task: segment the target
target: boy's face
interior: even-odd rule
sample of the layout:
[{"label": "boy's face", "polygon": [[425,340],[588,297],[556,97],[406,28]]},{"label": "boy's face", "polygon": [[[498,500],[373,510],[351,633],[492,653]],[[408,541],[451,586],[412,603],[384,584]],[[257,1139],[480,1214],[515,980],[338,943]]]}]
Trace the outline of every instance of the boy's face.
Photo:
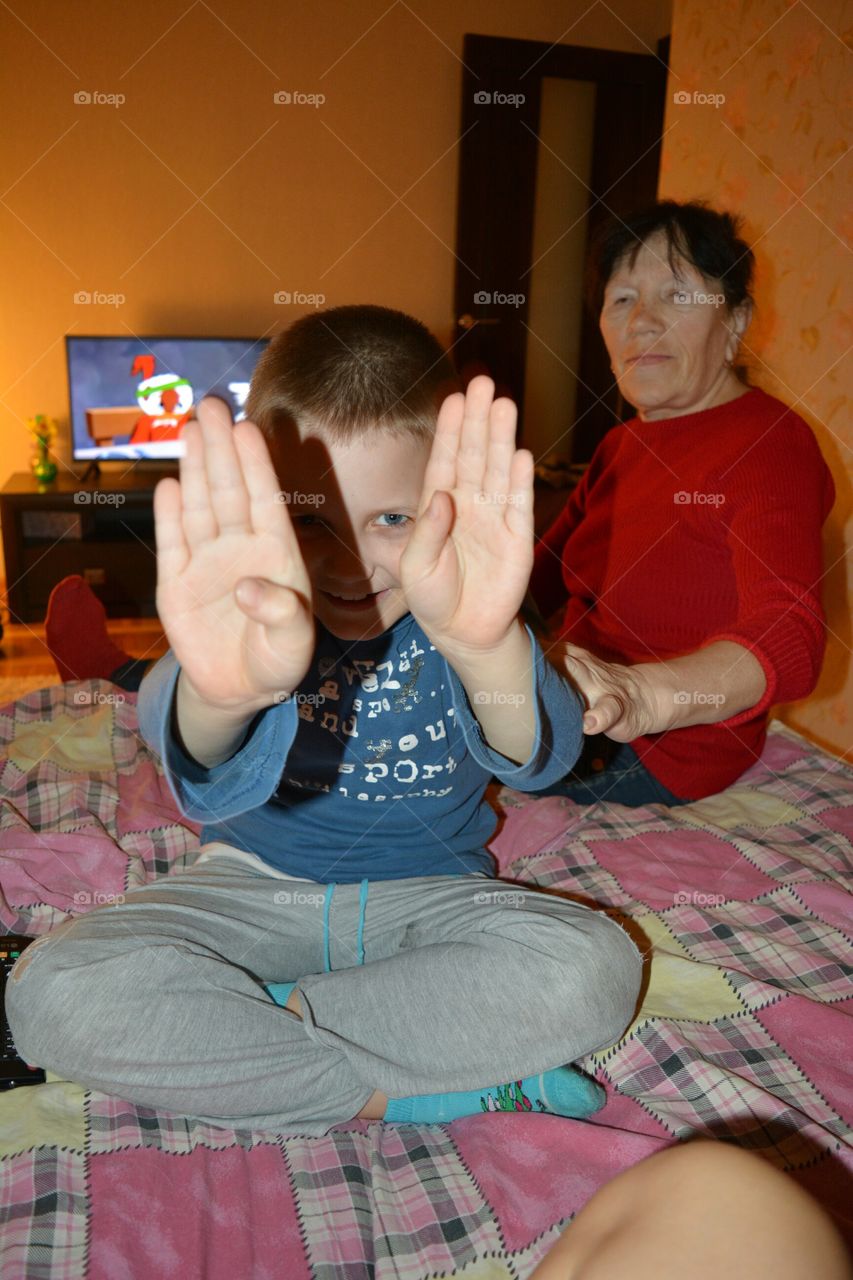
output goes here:
[{"label": "boy's face", "polygon": [[337,443],[319,428],[292,429],[267,442],[313,587],[313,612],[329,631],[345,640],[366,640],[379,636],[409,611],[400,583],[399,564],[416,519],[431,442],[372,429],[348,444]]}]

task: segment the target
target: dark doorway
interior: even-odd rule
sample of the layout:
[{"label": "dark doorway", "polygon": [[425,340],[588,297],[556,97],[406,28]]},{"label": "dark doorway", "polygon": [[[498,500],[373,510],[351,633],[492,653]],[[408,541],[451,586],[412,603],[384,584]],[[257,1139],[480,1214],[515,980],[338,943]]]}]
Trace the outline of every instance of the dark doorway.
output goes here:
[{"label": "dark doorway", "polygon": [[656,199],[667,72],[668,38],[660,43],[657,57],[507,38],[466,35],[464,50],[457,243],[455,359],[463,375],[486,370],[519,405],[522,442],[538,456],[553,451],[576,463],[587,462],[603,434],[621,417],[623,408],[596,323],[582,303],[582,266],[589,237],[604,219],[623,216]]}]

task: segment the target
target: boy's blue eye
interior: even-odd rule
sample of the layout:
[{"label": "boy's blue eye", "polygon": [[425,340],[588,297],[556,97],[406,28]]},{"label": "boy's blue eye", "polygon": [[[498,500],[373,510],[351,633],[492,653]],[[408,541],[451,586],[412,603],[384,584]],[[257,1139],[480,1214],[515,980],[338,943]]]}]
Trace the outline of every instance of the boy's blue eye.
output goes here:
[{"label": "boy's blue eye", "polygon": [[395,523],[393,523],[381,527],[395,528],[404,527],[402,522],[410,521],[410,517],[404,514],[398,513],[385,513],[377,518],[380,520],[386,519]]}]

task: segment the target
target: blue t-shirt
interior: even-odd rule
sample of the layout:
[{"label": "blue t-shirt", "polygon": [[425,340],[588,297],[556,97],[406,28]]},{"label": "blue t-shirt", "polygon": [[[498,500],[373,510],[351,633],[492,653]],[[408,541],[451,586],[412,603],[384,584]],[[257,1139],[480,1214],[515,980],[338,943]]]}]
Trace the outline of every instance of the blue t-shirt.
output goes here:
[{"label": "blue t-shirt", "polygon": [[529,792],[548,787],[571,770],[581,749],[583,708],[577,693],[546,659],[528,626],[533,658],[536,732],[531,756],[522,766],[488,747],[459,677],[428,639],[410,612],[380,636],[366,641],[341,640],[317,622],[317,642],[312,663],[299,689],[288,699],[257,714],[240,749],[228,760],[208,770],[186,755],[172,732],[172,707],[179,667],[171,650],[147,673],[139,691],[138,712],[142,736],[161,759],[172,792],[185,815],[202,823],[201,842],[220,841],[255,854],[282,872],[319,883],[495,872],[494,861],[485,846],[494,833],[498,818],[483,796],[492,775],[513,788]]}]

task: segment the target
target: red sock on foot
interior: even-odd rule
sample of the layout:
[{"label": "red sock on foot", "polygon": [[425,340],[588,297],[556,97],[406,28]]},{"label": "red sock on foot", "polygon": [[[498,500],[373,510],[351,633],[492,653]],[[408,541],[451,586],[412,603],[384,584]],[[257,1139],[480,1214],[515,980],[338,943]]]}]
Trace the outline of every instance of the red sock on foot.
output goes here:
[{"label": "red sock on foot", "polygon": [[113,644],[108,635],[105,610],[84,579],[78,575],[72,575],[63,579],[51,592],[45,622],[45,629],[47,645],[63,682],[100,677],[107,678],[120,666],[130,660],[130,656]]}]

